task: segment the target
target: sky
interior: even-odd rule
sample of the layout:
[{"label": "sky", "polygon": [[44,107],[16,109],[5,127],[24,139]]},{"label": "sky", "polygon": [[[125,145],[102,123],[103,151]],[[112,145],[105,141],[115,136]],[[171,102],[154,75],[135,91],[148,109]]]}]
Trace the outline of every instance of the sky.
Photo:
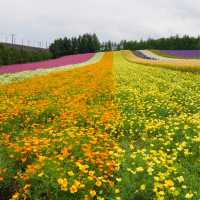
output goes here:
[{"label": "sky", "polygon": [[77,36],[84,33],[91,33],[95,32],[102,41],[112,40],[117,42],[123,39],[130,40],[137,40],[141,39],[165,37],[177,34],[182,35],[187,34],[193,36],[200,35],[200,0],[116,0],[0,0],[0,41],[11,41],[11,34],[15,34],[14,38],[16,43],[25,43],[37,46],[41,41],[43,46],[57,38],[66,36],[68,37]]}]

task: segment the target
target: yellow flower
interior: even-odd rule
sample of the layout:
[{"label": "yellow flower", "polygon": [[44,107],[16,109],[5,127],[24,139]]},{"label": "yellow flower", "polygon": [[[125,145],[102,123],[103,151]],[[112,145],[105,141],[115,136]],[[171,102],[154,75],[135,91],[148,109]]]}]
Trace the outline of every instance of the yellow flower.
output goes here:
[{"label": "yellow flower", "polygon": [[144,171],[143,167],[138,167],[137,169],[136,167],[136,172],[143,172]]},{"label": "yellow flower", "polygon": [[26,192],[30,189],[31,185],[32,184],[26,184],[23,189],[24,191],[25,192]]},{"label": "yellow flower", "polygon": [[102,185],[102,182],[99,180],[96,181],[96,186],[99,187]]},{"label": "yellow flower", "polygon": [[11,200],[18,200],[19,198],[19,193],[17,192],[12,196]]},{"label": "yellow flower", "polygon": [[184,182],[184,180],[183,176],[179,176],[181,177],[177,177],[178,182],[180,183]]},{"label": "yellow flower", "polygon": [[57,181],[60,186],[63,182],[63,179],[61,178],[60,177]]},{"label": "yellow flower", "polygon": [[70,189],[71,194],[72,193],[76,193],[78,190],[76,185],[72,185]]},{"label": "yellow flower", "polygon": [[115,189],[115,193],[117,194],[121,192],[120,191],[119,189]]},{"label": "yellow flower", "polygon": [[63,178],[59,178],[57,181],[60,186],[61,186],[61,190],[63,191],[67,191],[67,187],[68,183],[66,178],[62,179]]},{"label": "yellow flower", "polygon": [[186,185],[182,185],[182,188],[185,189],[188,187]]},{"label": "yellow flower", "polygon": [[73,171],[68,171],[70,172],[67,172],[69,176],[74,176],[74,175]]},{"label": "yellow flower", "polygon": [[191,192],[190,192],[186,194],[185,198],[187,199],[191,199],[193,197],[193,193]]},{"label": "yellow flower", "polygon": [[96,196],[96,191],[94,190],[90,190],[90,194],[92,197]]},{"label": "yellow flower", "polygon": [[87,173],[88,171],[89,166],[87,165],[78,164],[79,170],[84,173]]},{"label": "yellow flower", "polygon": [[116,178],[117,182],[121,182],[123,180],[120,178]]},{"label": "yellow flower", "polygon": [[140,186],[140,190],[144,191],[146,187],[145,184],[143,184]]},{"label": "yellow flower", "polygon": [[89,176],[94,176],[95,171],[89,171]]},{"label": "yellow flower", "polygon": [[165,186],[166,188],[170,188],[174,186],[174,182],[171,180],[166,180],[165,182]]},{"label": "yellow flower", "polygon": [[97,195],[97,200],[105,200],[105,198],[98,196]]},{"label": "yellow flower", "polygon": [[85,195],[83,200],[88,200],[91,199],[87,196],[89,195]]},{"label": "yellow flower", "polygon": [[37,175],[40,177],[41,177],[45,174],[42,172]]},{"label": "yellow flower", "polygon": [[153,169],[154,168],[148,167],[147,171],[149,175],[152,175]]},{"label": "yellow flower", "polygon": [[75,184],[78,188],[79,187],[81,183],[79,181],[75,180],[74,182],[74,186]]}]

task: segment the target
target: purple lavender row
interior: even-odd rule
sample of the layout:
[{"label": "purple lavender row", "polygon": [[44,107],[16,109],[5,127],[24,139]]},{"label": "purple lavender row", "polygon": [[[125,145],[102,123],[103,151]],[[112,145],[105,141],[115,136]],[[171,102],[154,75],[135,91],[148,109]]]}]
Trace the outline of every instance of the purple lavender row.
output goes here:
[{"label": "purple lavender row", "polygon": [[173,56],[177,56],[175,57],[180,58],[195,59],[200,59],[200,50],[161,50],[159,51],[165,54],[166,54]]},{"label": "purple lavender row", "polygon": [[96,54],[94,53],[89,53],[87,54],[82,54],[66,56],[60,58],[37,62],[31,63],[22,64],[18,64],[3,66],[0,67],[0,74],[9,73],[13,73],[25,71],[30,70],[43,69],[47,68],[60,67],[62,66],[76,64],[84,62],[88,60],[94,56]]}]

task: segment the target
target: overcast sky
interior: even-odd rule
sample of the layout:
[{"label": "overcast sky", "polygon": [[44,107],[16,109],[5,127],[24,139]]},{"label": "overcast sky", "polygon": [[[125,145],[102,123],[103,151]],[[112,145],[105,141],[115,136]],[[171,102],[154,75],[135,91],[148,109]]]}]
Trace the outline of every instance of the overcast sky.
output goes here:
[{"label": "overcast sky", "polygon": [[11,39],[10,34],[12,33],[16,34],[16,39],[19,43],[23,38],[27,43],[27,40],[34,41],[35,43],[39,41],[51,41],[58,37],[67,36],[76,36],[88,32],[90,33],[95,32],[102,41],[108,40],[119,41],[122,39],[145,39],[150,37],[153,38],[178,34],[182,35],[187,34],[194,36],[200,34],[200,0],[117,0],[0,0],[0,40]]}]

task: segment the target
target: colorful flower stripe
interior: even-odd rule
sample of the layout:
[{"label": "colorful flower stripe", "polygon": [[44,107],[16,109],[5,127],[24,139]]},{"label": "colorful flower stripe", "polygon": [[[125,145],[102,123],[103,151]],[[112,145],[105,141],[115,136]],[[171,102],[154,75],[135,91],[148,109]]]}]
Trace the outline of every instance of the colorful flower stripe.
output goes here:
[{"label": "colorful flower stripe", "polygon": [[152,59],[150,58],[144,54],[142,54],[144,53],[140,51],[142,50],[135,50],[137,51],[133,51],[134,55],[136,55],[138,57],[145,59]]},{"label": "colorful flower stripe", "polygon": [[176,200],[191,199],[195,200],[200,198],[200,192],[198,170],[200,166],[199,159],[200,129],[200,100],[199,96],[200,88],[200,76],[196,74],[163,69],[129,62],[122,57],[119,52],[114,54],[114,75],[116,78],[116,101],[118,104],[118,108],[121,113],[121,123],[118,141],[122,143],[125,151],[125,158],[123,158],[119,173],[121,176],[116,186],[120,194],[122,200],[135,199]]},{"label": "colorful flower stripe", "polygon": [[[197,59],[195,59],[195,53],[193,53],[189,51],[172,51],[158,50],[138,50],[134,52],[135,55],[140,57],[142,58],[154,60],[172,61],[177,60],[184,59],[184,57],[183,56],[181,57],[177,56],[180,54],[181,55],[186,55],[185,56],[189,62],[189,60],[193,61],[195,60],[200,61]],[[197,55],[198,53],[198,51],[195,51]],[[171,54],[166,52],[172,52]],[[188,56],[187,58],[187,54],[188,52]],[[185,54],[183,53],[185,52]],[[192,56],[193,54],[193,58]],[[197,56],[196,58],[198,58]]]},{"label": "colorful flower stripe", "polygon": [[0,83],[2,84],[6,84],[10,83],[14,81],[21,81],[27,79],[33,78],[34,76],[38,76],[45,75],[49,73],[63,71],[79,67],[85,66],[91,64],[93,64],[100,61],[102,58],[104,54],[103,52],[99,52],[101,53],[97,53],[91,58],[85,62],[79,64],[63,66],[64,67],[59,67],[44,69],[38,69],[30,71],[25,71],[17,73],[5,74],[0,75]]},{"label": "colorful flower stripe", "polygon": [[143,59],[134,55],[131,51],[122,51],[124,58],[131,62],[132,62],[149,66],[159,67],[163,67],[169,69],[185,71],[192,72],[200,72],[200,60],[191,60],[185,59],[187,60],[182,59],[178,59],[162,60],[153,60]]},{"label": "colorful flower stripe", "polygon": [[135,53],[133,54],[139,57],[144,59],[159,60],[156,55],[155,57],[150,51],[146,50],[138,50],[133,52],[133,53]]},{"label": "colorful flower stripe", "polygon": [[29,70],[43,69],[48,68],[64,66],[68,65],[75,64],[87,61],[89,59],[93,56],[94,56],[94,53],[90,53],[86,54],[83,54],[66,56],[56,59],[31,63],[23,64],[17,64],[5,66],[1,66],[0,69],[0,74],[9,73],[14,73]]},{"label": "colorful flower stripe", "polygon": [[[44,76],[40,76],[21,82],[4,85],[0,85],[0,133],[0,168],[1,174],[0,176],[1,186],[4,181],[7,188],[15,184],[11,199],[20,199],[29,198],[32,193],[31,199],[41,199],[44,194],[49,199],[72,199],[90,199],[107,197],[114,191],[115,179],[114,175],[119,169],[120,158],[122,154],[122,150],[117,142],[113,140],[110,134],[114,129],[119,120],[120,116],[112,98],[115,90],[115,86],[112,74],[113,57],[112,53],[106,53],[100,62],[82,68],[78,68],[68,71],[53,73]],[[5,192],[4,195],[9,194]]]},{"label": "colorful flower stripe", "polygon": [[172,55],[165,53],[161,50],[149,50],[152,52],[157,55],[162,56],[160,57],[170,58],[179,59],[183,59],[174,55]]},{"label": "colorful flower stripe", "polygon": [[[156,53],[156,51],[152,50],[138,50],[138,51],[142,56],[143,54],[143,58],[153,60],[169,61],[179,60],[179,58],[173,57],[167,57],[160,54]],[[135,52],[134,53],[136,56]],[[140,57],[142,57],[141,55]]]},{"label": "colorful flower stripe", "polygon": [[31,79],[0,86],[0,198],[15,200],[28,199],[42,199],[63,200],[67,199],[94,200],[115,200],[144,199],[167,200],[200,199],[200,192],[198,171],[199,167],[200,119],[200,78],[199,74],[187,73],[160,68],[156,68],[149,65],[136,64],[135,61],[128,61],[134,58],[130,51],[105,53],[102,59],[97,63],[67,71],[62,71],[34,77]]},{"label": "colorful flower stripe", "polygon": [[160,50],[160,52],[168,56],[175,56],[177,58],[194,59],[200,59],[200,50]]}]

